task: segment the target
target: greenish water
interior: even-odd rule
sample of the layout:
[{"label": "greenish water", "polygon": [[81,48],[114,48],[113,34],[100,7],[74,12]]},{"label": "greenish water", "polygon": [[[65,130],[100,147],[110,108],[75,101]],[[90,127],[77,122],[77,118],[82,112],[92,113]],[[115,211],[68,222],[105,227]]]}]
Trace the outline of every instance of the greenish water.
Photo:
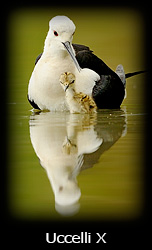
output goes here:
[{"label": "greenish water", "polygon": [[[9,43],[8,73],[9,89],[7,102],[8,110],[8,191],[8,201],[10,214],[16,218],[36,220],[42,219],[51,220],[60,220],[64,218],[78,220],[84,219],[89,220],[123,220],[134,219],[141,215],[144,201],[143,192],[144,182],[143,178],[144,160],[144,128],[146,115],[144,109],[144,75],[137,76],[127,80],[127,97],[123,102],[120,110],[99,110],[96,116],[64,113],[53,113],[49,112],[36,114],[32,112],[29,104],[26,98],[28,82],[34,66],[34,61],[37,55],[42,52],[45,37],[47,32],[49,19],[55,15],[64,13],[73,19],[77,27],[74,42],[87,45],[113,69],[120,63],[124,64],[125,71],[129,72],[143,69],[142,19],[138,13],[127,10],[93,10],[79,11],[79,16],[76,9],[63,10],[57,9],[36,9],[21,9],[11,14],[8,27]],[[91,36],[95,34],[96,40]]]}]

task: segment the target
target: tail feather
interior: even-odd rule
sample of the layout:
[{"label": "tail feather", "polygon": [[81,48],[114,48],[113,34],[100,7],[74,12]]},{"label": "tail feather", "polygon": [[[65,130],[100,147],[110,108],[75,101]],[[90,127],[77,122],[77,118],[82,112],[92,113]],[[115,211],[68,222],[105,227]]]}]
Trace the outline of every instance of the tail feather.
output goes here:
[{"label": "tail feather", "polygon": [[125,76],[125,78],[128,78],[139,74],[147,72],[147,70],[143,70],[145,71],[139,71],[130,73],[126,73]]},{"label": "tail feather", "polygon": [[126,84],[126,78],[123,66],[120,64],[119,64],[116,69],[115,73],[118,75],[122,82],[125,88]]}]

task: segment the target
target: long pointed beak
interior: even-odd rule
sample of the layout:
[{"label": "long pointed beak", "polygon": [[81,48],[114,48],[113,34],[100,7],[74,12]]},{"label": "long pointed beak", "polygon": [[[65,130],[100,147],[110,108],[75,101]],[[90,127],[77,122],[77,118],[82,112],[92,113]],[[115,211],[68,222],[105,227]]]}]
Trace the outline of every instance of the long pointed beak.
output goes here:
[{"label": "long pointed beak", "polygon": [[69,87],[69,85],[66,85],[64,89],[65,93],[66,91]]},{"label": "long pointed beak", "polygon": [[62,42],[62,43],[70,55],[75,64],[75,65],[79,72],[81,71],[81,69],[76,58],[74,54],[71,46],[69,42],[69,41],[65,42]]}]

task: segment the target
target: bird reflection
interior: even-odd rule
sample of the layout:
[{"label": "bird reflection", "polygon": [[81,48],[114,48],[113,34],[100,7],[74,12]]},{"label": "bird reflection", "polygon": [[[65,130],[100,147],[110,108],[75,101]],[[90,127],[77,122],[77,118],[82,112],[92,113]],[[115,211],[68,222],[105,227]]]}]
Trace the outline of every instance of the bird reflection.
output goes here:
[{"label": "bird reflection", "polygon": [[46,170],[55,198],[55,208],[57,212],[63,215],[72,215],[79,211],[80,206],[79,201],[81,193],[77,180],[77,176],[81,171],[91,167],[97,162],[102,153],[113,145],[122,135],[126,133],[126,119],[123,111],[118,111],[117,115],[111,115],[110,111],[106,111],[101,114],[96,113],[91,115],[89,114],[81,114],[57,113],[45,112],[33,113],[30,118],[30,136],[33,147],[42,167]]}]

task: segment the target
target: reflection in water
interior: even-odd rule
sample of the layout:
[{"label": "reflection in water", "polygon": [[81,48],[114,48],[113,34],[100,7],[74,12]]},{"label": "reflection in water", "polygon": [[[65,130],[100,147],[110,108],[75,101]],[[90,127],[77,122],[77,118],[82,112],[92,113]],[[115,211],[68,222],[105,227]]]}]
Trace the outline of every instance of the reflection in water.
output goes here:
[{"label": "reflection in water", "polygon": [[[83,114],[55,113],[47,112],[33,113],[30,118],[30,135],[32,144],[42,166],[46,171],[52,187],[55,197],[55,207],[58,212],[63,215],[73,215],[78,211],[80,206],[78,202],[81,196],[81,192],[76,179],[78,174],[83,170],[91,167],[96,163],[103,152],[111,147],[120,137],[126,133],[126,119],[124,111],[119,110],[115,111],[104,111],[103,113],[90,115],[88,114]],[[96,119],[100,115],[101,117]]]}]

